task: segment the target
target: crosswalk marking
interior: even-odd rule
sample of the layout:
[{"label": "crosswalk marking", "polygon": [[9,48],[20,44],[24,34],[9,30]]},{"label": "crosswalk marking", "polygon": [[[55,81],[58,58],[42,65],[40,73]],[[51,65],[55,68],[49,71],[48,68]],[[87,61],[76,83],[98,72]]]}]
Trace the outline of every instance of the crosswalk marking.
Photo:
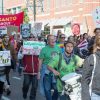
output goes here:
[{"label": "crosswalk marking", "polygon": [[12,100],[4,96],[2,96],[2,100]]},{"label": "crosswalk marking", "polygon": [[17,77],[11,77],[18,80],[21,80],[21,78]]}]

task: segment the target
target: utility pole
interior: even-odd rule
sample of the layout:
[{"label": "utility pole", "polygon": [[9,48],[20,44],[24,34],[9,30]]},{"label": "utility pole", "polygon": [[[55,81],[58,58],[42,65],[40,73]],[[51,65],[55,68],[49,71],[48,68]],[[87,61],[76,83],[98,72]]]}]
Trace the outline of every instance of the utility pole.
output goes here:
[{"label": "utility pole", "polygon": [[36,0],[34,0],[33,3],[33,4],[34,12],[33,10],[34,16],[34,23],[36,20]]},{"label": "utility pole", "polygon": [[2,1],[2,15],[4,14],[4,10],[3,7],[4,9],[3,4],[3,0]]}]

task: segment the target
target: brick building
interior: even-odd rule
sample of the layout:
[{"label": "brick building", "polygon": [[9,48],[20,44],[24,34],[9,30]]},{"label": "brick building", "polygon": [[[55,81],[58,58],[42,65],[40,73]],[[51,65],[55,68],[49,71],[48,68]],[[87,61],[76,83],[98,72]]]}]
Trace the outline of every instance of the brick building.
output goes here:
[{"label": "brick building", "polygon": [[[69,34],[70,32],[70,28],[72,23],[79,23],[81,27],[81,33],[87,32],[89,29],[89,34],[93,35],[93,30],[95,27],[94,20],[93,22],[92,12],[99,6],[100,8],[100,0],[36,0],[36,22],[41,22],[43,23],[43,27],[46,26],[50,27],[51,32],[55,32],[59,29],[63,29],[67,31],[64,33]],[[34,10],[32,6],[34,5],[33,2],[35,0],[4,0],[4,5],[5,13],[16,13],[20,12],[22,8],[24,8],[28,7],[28,14],[30,18],[30,20],[33,24],[34,17],[34,13],[33,12]]]}]

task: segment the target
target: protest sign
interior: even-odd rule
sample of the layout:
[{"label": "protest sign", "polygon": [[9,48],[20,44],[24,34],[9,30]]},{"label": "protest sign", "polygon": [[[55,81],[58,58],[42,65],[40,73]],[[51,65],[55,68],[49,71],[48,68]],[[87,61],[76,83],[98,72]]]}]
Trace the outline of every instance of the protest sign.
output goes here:
[{"label": "protest sign", "polygon": [[32,31],[33,35],[34,33],[34,36],[40,36],[41,34],[42,27],[42,23],[37,23],[39,22],[35,23],[33,28]]},{"label": "protest sign", "polygon": [[23,38],[26,38],[30,36],[31,32],[31,24],[22,24],[20,28],[21,34]]},{"label": "protest sign", "polygon": [[100,7],[97,7],[93,12],[92,14],[94,21],[96,25],[96,27],[100,28]]},{"label": "protest sign", "polygon": [[20,12],[22,13],[8,15],[0,15],[0,28],[2,26],[6,26],[6,27],[10,25],[12,25],[20,27],[20,23],[21,25],[23,23],[24,13],[25,12]]},{"label": "protest sign", "polygon": [[23,54],[26,55],[39,55],[42,48],[45,47],[45,42],[33,41],[24,41],[23,44]]},{"label": "protest sign", "polygon": [[17,33],[18,33],[18,26],[14,26],[10,25],[11,26],[7,26],[7,32],[9,35],[13,35]]},{"label": "protest sign", "polygon": [[7,27],[0,27],[0,36],[6,34],[7,34]]},{"label": "protest sign", "polygon": [[79,35],[80,33],[80,24],[76,23],[75,22],[72,26],[72,33],[75,35]]},{"label": "protest sign", "polygon": [[0,66],[11,66],[11,60],[10,51],[0,51]]}]

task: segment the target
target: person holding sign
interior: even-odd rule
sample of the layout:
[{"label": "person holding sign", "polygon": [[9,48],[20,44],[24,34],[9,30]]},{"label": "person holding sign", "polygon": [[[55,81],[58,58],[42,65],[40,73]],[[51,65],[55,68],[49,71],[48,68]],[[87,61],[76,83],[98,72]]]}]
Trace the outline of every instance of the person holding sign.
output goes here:
[{"label": "person holding sign", "polygon": [[[30,93],[30,99],[28,100],[36,100],[36,94],[38,83],[37,77],[38,69],[38,55],[35,55],[31,53],[32,54],[24,54],[23,56],[23,60],[24,74],[23,89],[22,87],[23,94],[23,98],[26,99],[27,97],[27,95],[30,85],[32,85]],[[30,41],[34,41],[33,37],[34,39],[34,37],[31,36],[31,38],[30,36],[28,40]],[[23,52],[22,53],[23,55]]]},{"label": "person holding sign", "polygon": [[[9,36],[6,34],[5,34],[3,38],[3,41],[4,47],[6,51],[9,50],[11,54],[11,65],[6,67],[6,72],[5,70],[6,76],[6,78],[8,86],[10,85],[9,76],[9,75],[11,68],[15,68],[16,64],[15,65],[16,61],[17,57],[16,59],[16,53],[14,47],[11,45]],[[9,95],[11,92],[8,87],[7,91],[7,95]]]},{"label": "person holding sign", "polygon": [[[5,70],[5,66],[0,66],[0,100],[1,100],[1,96],[2,98],[4,84],[6,80]],[[2,39],[0,37],[0,51],[4,51],[4,47],[2,43]]]}]

